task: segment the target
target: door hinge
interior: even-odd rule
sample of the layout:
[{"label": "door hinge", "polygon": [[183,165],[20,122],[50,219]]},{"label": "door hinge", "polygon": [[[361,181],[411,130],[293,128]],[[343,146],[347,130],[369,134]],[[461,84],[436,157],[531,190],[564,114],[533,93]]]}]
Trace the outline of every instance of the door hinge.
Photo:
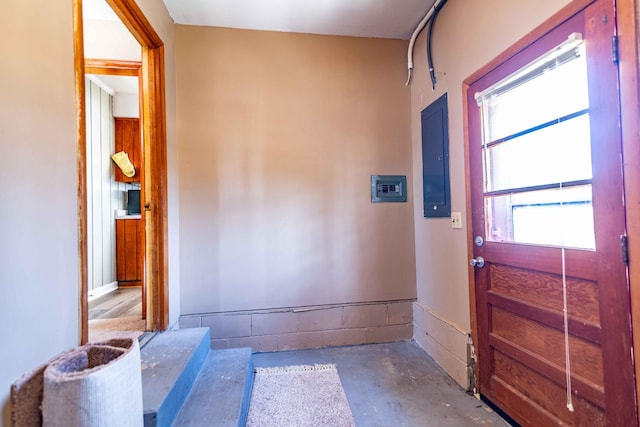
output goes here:
[{"label": "door hinge", "polygon": [[611,40],[612,46],[612,61],[617,64],[619,61],[618,37],[619,36],[614,35]]},{"label": "door hinge", "polygon": [[628,236],[626,235],[621,235],[620,238],[621,253],[622,261],[626,264],[628,264],[629,260],[628,251]]}]

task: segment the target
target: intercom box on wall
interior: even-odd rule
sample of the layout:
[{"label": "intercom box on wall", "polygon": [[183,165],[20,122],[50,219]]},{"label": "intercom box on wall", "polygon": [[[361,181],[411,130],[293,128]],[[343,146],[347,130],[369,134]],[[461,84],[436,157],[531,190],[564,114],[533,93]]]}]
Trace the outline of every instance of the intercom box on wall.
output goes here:
[{"label": "intercom box on wall", "polygon": [[371,175],[371,202],[375,203],[386,202],[407,202],[406,176],[394,175]]}]

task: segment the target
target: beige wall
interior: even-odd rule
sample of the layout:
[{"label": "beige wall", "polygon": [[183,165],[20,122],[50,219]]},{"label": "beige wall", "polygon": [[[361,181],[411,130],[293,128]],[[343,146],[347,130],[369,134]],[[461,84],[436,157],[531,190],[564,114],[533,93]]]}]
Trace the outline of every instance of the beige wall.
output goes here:
[{"label": "beige wall", "polygon": [[[5,155],[5,161],[0,169],[1,190],[0,227],[4,242],[0,251],[0,283],[3,293],[0,303],[0,324],[4,325],[0,355],[0,395],[1,425],[10,426],[9,387],[19,377],[60,352],[79,344],[79,298],[77,239],[77,152],[73,49],[72,4],[69,0],[57,0],[36,3],[17,0],[8,0],[0,3],[0,50],[2,54],[0,74],[0,149]],[[177,224],[177,193],[173,24],[161,2],[140,1],[141,6],[165,42],[167,49],[167,98],[170,198],[170,269],[172,285],[171,318],[177,322],[179,306]]]},{"label": "beige wall", "polygon": [[[416,339],[455,379],[464,384],[466,380],[466,335],[470,330],[466,222],[462,88],[462,81],[487,63],[566,4],[568,0],[487,0],[483,1],[453,1],[446,4],[437,19],[432,44],[434,61],[438,81],[435,92],[432,90],[426,63],[426,30],[416,43],[414,79],[411,88],[411,123],[413,147],[413,181],[416,241],[417,275]],[[449,219],[423,219],[420,111],[446,92],[448,92],[452,211],[462,211],[464,228],[460,230],[451,229]]]},{"label": "beige wall", "polygon": [[9,426],[9,389],[12,382],[59,352],[74,346],[79,343],[77,222],[76,116],[74,86],[72,13],[70,1],[27,2],[20,0],[0,1],[0,148],[4,162],[0,170],[0,233],[2,240],[0,247],[0,322],[2,326],[0,352],[0,408],[2,412],[2,425]]},{"label": "beige wall", "polygon": [[176,26],[179,151],[182,314],[237,310],[415,298],[415,265],[413,235],[413,203],[374,204],[370,203],[370,174],[412,174],[409,111],[409,91],[404,85],[407,41],[337,37],[182,26]]}]

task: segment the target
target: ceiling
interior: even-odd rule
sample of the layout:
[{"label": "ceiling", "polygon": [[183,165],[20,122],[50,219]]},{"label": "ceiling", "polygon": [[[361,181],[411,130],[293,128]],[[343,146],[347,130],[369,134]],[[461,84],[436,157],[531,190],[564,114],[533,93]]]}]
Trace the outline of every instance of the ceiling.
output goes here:
[{"label": "ceiling", "polygon": [[[366,37],[408,39],[429,8],[434,4],[435,0],[163,0],[173,20],[179,24],[304,33]],[[104,0],[83,0],[85,19],[117,20],[116,16],[111,10]]]},{"label": "ceiling", "polygon": [[[421,19],[436,0],[163,0],[173,20],[178,24],[260,30],[348,36],[408,39]],[[83,0],[83,18],[89,20],[120,21],[105,0]],[[137,93],[137,78],[127,78],[112,76],[94,76],[105,86],[115,93]]]},{"label": "ceiling", "polygon": [[101,75],[92,75],[94,80],[98,80],[103,88],[114,94],[138,94],[138,78],[129,76]]},{"label": "ceiling", "polygon": [[263,0],[163,0],[175,22],[181,24],[306,33],[366,37],[374,37],[408,39],[416,26],[433,4],[433,0]]}]

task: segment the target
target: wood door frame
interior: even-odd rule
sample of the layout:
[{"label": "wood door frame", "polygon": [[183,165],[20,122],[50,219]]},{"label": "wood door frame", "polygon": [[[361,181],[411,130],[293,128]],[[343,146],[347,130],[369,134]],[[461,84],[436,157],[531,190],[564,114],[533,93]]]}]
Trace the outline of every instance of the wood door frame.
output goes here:
[{"label": "wood door frame", "polygon": [[[474,82],[530,45],[554,28],[591,4],[596,0],[574,0],[544,22],[508,48],[494,59],[468,77],[463,80],[462,89],[464,126],[465,193],[467,242],[467,259],[474,259],[474,240],[472,223],[473,215],[471,201],[471,170],[469,154],[470,128],[469,130],[468,116],[469,106],[473,106],[476,100],[467,98],[468,89]],[[470,303],[471,337],[476,349],[478,344],[478,322],[476,304],[476,289],[475,272],[473,268],[468,268],[469,296]],[[476,380],[474,384],[479,384],[480,374],[477,360],[474,367]]]},{"label": "wood door frame", "polygon": [[[144,201],[146,251],[145,280],[147,287],[147,330],[158,331],[166,330],[168,326],[168,251],[166,122],[164,47],[163,42],[134,0],[106,0],[123,23],[142,47],[141,88],[141,124],[143,131],[143,141],[145,166]],[[85,69],[82,0],[73,0],[74,58],[77,122],[78,212],[78,243],[80,298],[80,343],[88,342],[88,288],[87,223],[86,140]]]},{"label": "wood door frame", "polygon": [[[619,40],[619,61],[622,145],[624,164],[625,208],[629,241],[629,273],[631,300],[631,314],[634,354],[640,354],[640,183],[640,124],[640,69],[638,44],[640,40],[639,16],[640,0],[616,0],[617,14],[617,28]],[[474,239],[472,226],[471,185],[469,149],[470,131],[467,118],[469,109],[476,101],[467,97],[467,92],[470,85],[491,70],[534,42],[548,32],[596,0],[573,0],[551,17],[519,40],[497,57],[464,80],[462,86],[464,129],[465,191],[467,242],[467,260],[474,257]],[[471,267],[468,271],[471,334],[473,343],[477,347],[478,339],[478,322],[476,304],[476,292],[475,272]],[[634,363],[637,407],[640,407],[640,363]],[[475,384],[479,384],[479,364],[475,361]],[[640,411],[638,422],[640,426]]]},{"label": "wood door frame", "polygon": [[141,75],[142,61],[135,61],[115,60],[105,59],[85,58],[84,61],[86,74],[108,75],[137,77],[141,79]]},{"label": "wood door frame", "polygon": [[[629,261],[628,271],[630,284],[633,341],[634,355],[640,355],[640,174],[640,67],[638,54],[639,28],[640,23],[638,16],[640,4],[639,0],[617,0],[616,4],[618,12],[619,62],[621,110],[622,144],[624,163],[624,175]],[[636,395],[638,404],[640,408],[640,363],[635,363],[636,387]],[[640,410],[638,424],[640,425]]]}]

